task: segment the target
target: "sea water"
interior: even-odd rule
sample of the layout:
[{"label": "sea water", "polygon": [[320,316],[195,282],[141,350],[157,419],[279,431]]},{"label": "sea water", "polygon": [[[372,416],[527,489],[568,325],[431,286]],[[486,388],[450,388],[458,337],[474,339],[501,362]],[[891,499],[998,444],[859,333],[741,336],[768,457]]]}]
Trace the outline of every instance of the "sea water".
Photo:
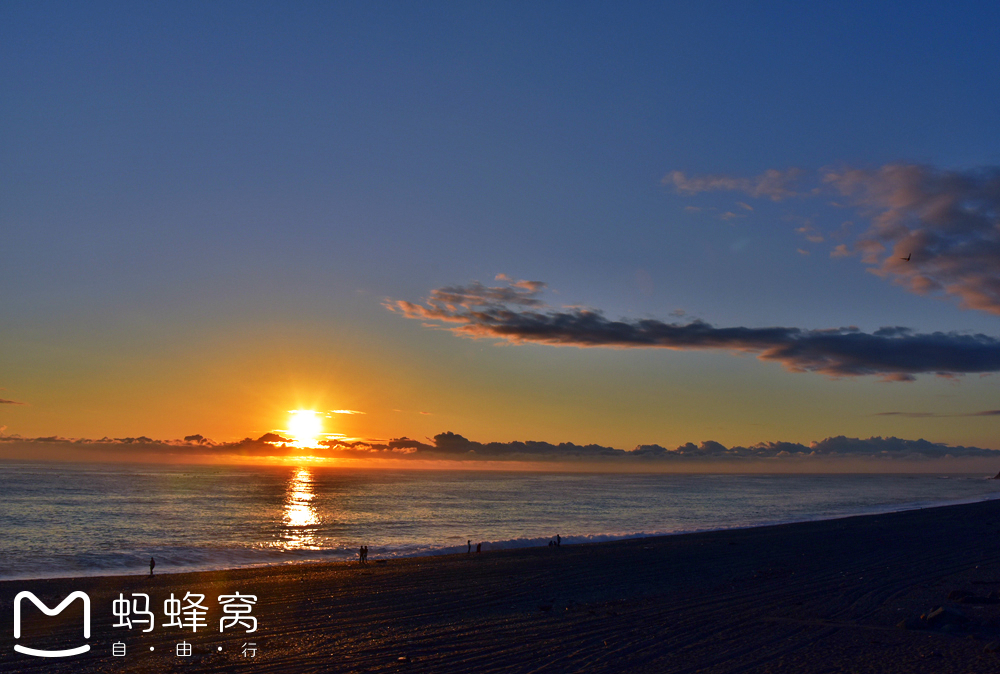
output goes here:
[{"label": "sea water", "polygon": [[990,499],[1000,495],[1000,483],[978,475],[694,475],[375,470],[299,467],[221,467],[0,463],[0,579],[143,573],[154,556],[157,572],[214,569],[289,562],[355,560],[359,546],[368,544],[371,558],[466,552],[468,540],[489,549],[545,545],[559,533],[563,544],[822,519]]}]

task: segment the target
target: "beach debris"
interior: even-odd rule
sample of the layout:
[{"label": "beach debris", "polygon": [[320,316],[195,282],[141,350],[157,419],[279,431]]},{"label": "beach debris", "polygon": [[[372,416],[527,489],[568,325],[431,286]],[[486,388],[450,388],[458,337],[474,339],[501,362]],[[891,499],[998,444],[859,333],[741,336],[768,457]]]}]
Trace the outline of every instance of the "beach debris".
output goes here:
[{"label": "beach debris", "polygon": [[397,662],[403,663],[407,662],[411,662],[409,657],[404,655],[405,656],[400,656],[397,658]]},{"label": "beach debris", "polygon": [[961,590],[954,590],[948,594],[948,600],[963,604],[976,605],[991,605],[1000,603],[1000,593],[994,591],[985,597],[979,596],[972,592]]},{"label": "beach debris", "polygon": [[544,612],[548,612],[552,611],[553,607],[554,606],[550,603],[546,603],[548,604],[541,604],[538,606],[539,610]]},{"label": "beach debris", "polygon": [[969,620],[967,616],[959,610],[954,608],[941,606],[935,608],[921,616],[921,620],[931,627],[942,628],[949,625],[960,627],[965,625]]},{"label": "beach debris", "polygon": [[909,630],[918,630],[932,628],[947,632],[955,632],[966,628],[970,622],[969,618],[959,610],[952,607],[936,606],[924,613],[919,618],[909,617],[897,623],[897,628]]}]

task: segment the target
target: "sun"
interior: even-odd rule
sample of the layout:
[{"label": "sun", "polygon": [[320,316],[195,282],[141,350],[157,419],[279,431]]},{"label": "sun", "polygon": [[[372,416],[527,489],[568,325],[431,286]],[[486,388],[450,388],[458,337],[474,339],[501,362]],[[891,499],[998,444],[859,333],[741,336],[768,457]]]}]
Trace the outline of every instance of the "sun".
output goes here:
[{"label": "sun", "polygon": [[318,437],[322,434],[323,428],[322,418],[318,413],[312,410],[291,410],[288,431],[293,437],[295,446],[303,448],[318,446]]}]

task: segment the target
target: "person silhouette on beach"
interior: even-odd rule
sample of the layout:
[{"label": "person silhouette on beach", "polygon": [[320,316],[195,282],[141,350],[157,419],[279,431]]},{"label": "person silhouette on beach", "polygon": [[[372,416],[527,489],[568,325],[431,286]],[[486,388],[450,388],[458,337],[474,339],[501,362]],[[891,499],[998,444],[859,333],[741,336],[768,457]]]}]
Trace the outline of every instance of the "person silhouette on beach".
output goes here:
[{"label": "person silhouette on beach", "polygon": [[556,539],[556,545],[557,547],[561,546],[561,538],[559,534],[557,534]]},{"label": "person silhouette on beach", "polygon": [[363,554],[364,562],[367,563],[368,559],[368,546],[366,545],[364,546],[363,547]]},{"label": "person silhouette on beach", "polygon": [[476,553],[479,554],[481,553],[481,549],[482,543],[480,542],[481,543],[477,543],[476,549]]},{"label": "person silhouette on beach", "polygon": [[468,547],[467,550],[467,555],[470,554],[471,554],[471,548],[472,548],[471,544],[471,540],[470,538],[467,542]]},{"label": "person silhouette on beach", "polygon": [[151,556],[149,564],[150,572],[150,577],[153,577],[153,572],[155,565],[155,560]]},{"label": "person silhouette on beach", "polygon": [[359,564],[363,564],[364,562],[364,546],[360,546],[358,554],[359,554]]}]

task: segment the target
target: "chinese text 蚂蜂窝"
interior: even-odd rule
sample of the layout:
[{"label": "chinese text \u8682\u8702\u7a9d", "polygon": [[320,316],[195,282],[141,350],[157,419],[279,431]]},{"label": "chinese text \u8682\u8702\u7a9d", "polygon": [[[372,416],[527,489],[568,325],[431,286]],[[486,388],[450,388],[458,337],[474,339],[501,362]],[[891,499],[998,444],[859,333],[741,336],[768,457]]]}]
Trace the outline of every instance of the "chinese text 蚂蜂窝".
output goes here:
[{"label": "chinese text \u8682\u8702\u7a9d", "polygon": [[[177,599],[173,592],[163,603],[163,614],[168,619],[162,626],[189,629],[196,633],[199,628],[207,629],[209,608],[204,603],[206,595],[187,592],[182,599]],[[120,593],[118,598],[112,602],[112,611],[117,620],[113,627],[123,627],[131,629],[135,626],[144,626],[143,632],[151,632],[155,625],[155,615],[150,609],[151,601],[149,595],[144,593],[131,593],[131,600],[125,598],[124,593]],[[227,628],[231,630],[239,626],[244,628],[247,634],[257,631],[257,618],[250,614],[257,601],[257,595],[235,593],[226,595],[219,595],[217,599],[225,614],[219,619],[219,631],[224,633]]]}]

